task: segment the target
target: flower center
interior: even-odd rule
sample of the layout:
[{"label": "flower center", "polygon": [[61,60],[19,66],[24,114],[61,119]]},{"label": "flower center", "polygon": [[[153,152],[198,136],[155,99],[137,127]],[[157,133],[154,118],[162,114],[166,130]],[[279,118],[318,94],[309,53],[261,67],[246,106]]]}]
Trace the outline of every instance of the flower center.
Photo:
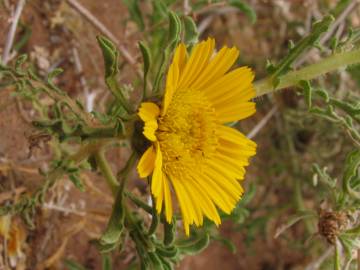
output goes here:
[{"label": "flower center", "polygon": [[215,110],[200,91],[189,89],[184,90],[178,90],[174,95],[165,115],[159,118],[158,124],[159,126],[156,135],[160,144],[160,148],[163,154],[163,164],[164,172],[170,176],[180,177],[184,176],[187,170],[201,170],[207,158],[211,156],[215,151],[217,146],[217,140],[216,127],[217,123],[216,119]]}]

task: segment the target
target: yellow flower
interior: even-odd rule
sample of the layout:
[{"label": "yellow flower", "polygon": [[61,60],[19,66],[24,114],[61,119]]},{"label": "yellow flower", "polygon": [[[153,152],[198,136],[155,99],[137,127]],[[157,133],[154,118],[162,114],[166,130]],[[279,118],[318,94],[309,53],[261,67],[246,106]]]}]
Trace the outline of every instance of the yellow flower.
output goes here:
[{"label": "yellow flower", "polygon": [[148,177],[152,172],[151,190],[156,202],[156,209],[159,214],[164,206],[166,221],[171,222],[173,214],[173,205],[171,193],[175,192],[181,211],[185,233],[189,236],[189,225],[194,224],[198,226],[202,226],[204,215],[218,226],[221,222],[217,207],[229,215],[241,197],[243,190],[240,182],[244,177],[245,171],[244,167],[248,165],[248,158],[256,154],[256,144],[238,131],[223,124],[246,118],[255,113],[255,103],[248,101],[256,95],[252,83],[254,76],[251,70],[247,67],[238,68],[228,72],[236,60],[239,53],[236,48],[223,47],[218,53],[214,54],[215,39],[210,39],[196,44],[188,58],[185,45],[181,43],[176,49],[173,60],[168,71],[164,96],[161,108],[153,102],[142,102],[138,114],[144,122],[143,135],[153,143],[145,152],[138,163],[137,169],[140,177]]}]

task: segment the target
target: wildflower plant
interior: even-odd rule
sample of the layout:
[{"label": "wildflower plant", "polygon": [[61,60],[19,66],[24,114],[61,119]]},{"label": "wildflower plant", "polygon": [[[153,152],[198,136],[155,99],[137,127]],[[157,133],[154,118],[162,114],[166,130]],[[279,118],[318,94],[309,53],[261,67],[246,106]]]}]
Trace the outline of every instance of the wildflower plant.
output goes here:
[{"label": "wildflower plant", "polygon": [[[236,62],[240,51],[219,44],[222,49],[215,50],[215,39],[199,37],[195,21],[181,11],[171,11],[171,1],[152,1],[152,12],[146,21],[141,12],[137,1],[126,1],[132,19],[141,31],[148,22],[153,32],[144,32],[144,40],[138,44],[144,62],[139,74],[142,85],[136,91],[141,97],[138,102],[132,102],[128,97],[127,89],[118,80],[121,53],[110,39],[104,36],[98,36],[97,40],[103,54],[105,82],[114,99],[105,112],[94,111],[89,114],[80,102],[69,97],[53,80],[62,72],[58,68],[44,78],[40,77],[27,61],[26,56],[19,56],[12,65],[0,65],[0,76],[5,83],[16,87],[15,95],[30,102],[37,112],[37,118],[32,123],[39,131],[39,140],[45,137],[53,142],[54,156],[47,171],[42,171],[45,181],[31,196],[23,196],[15,203],[9,202],[0,208],[1,215],[21,214],[28,225],[34,226],[32,220],[38,206],[44,203],[48,191],[66,175],[78,189],[85,191],[80,172],[88,170],[100,171],[114,197],[112,212],[102,236],[93,241],[106,260],[111,252],[121,252],[125,240],[128,236],[134,244],[141,269],[173,269],[183,257],[201,252],[213,240],[220,240],[233,249],[232,243],[221,237],[217,228],[223,220],[231,219],[241,226],[249,215],[247,204],[255,192],[253,188],[243,189],[243,181],[252,182],[245,176],[245,168],[256,152],[256,143],[249,139],[234,127],[237,122],[254,114],[256,109],[254,98],[290,87],[296,87],[308,107],[306,114],[328,120],[339,126],[355,144],[344,163],[344,172],[341,181],[337,181],[318,165],[314,163],[315,189],[321,184],[330,189],[332,196],[328,200],[326,209],[318,212],[306,208],[302,202],[300,186],[296,186],[298,214],[279,230],[278,235],[282,234],[288,227],[301,220],[308,222],[310,230],[316,221],[320,232],[334,248],[334,269],[340,269],[339,251],[341,246],[347,255],[345,265],[350,265],[355,250],[359,249],[360,231],[358,215],[359,194],[360,138],[358,126],[360,112],[358,99],[350,97],[343,99],[332,97],[326,89],[314,85],[312,80],[327,73],[360,63],[360,50],[358,46],[358,31],[351,30],[346,40],[333,40],[331,52],[315,63],[298,69],[292,68],[295,61],[305,52],[317,46],[321,36],[328,31],[334,21],[334,15],[329,15],[314,24],[310,33],[290,48],[288,54],[276,64],[268,63],[268,77],[254,82],[254,71],[247,67],[237,67]],[[111,168],[105,154],[115,146],[130,147],[132,152],[125,166],[115,174]],[[150,204],[129,190],[128,175],[135,169],[148,186],[147,195],[152,200]],[[229,1],[229,5],[239,8],[252,20],[256,20],[255,12],[241,1]],[[44,94],[54,101],[51,106],[42,105],[39,101]],[[191,8],[196,9],[206,5],[206,1],[200,1]],[[73,263],[67,262],[69,268]]]}]

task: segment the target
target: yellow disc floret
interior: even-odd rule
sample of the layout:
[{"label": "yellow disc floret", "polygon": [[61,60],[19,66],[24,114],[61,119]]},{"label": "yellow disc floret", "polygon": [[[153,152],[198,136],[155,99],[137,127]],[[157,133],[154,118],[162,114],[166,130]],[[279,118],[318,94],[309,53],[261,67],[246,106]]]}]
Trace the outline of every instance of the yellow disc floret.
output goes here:
[{"label": "yellow disc floret", "polygon": [[204,164],[204,160],[214,154],[217,145],[216,124],[216,117],[214,109],[201,92],[188,89],[176,92],[166,114],[158,118],[158,128],[156,132],[156,137],[160,144],[160,148],[163,154],[163,171],[170,176],[180,177],[189,170],[201,170]]}]

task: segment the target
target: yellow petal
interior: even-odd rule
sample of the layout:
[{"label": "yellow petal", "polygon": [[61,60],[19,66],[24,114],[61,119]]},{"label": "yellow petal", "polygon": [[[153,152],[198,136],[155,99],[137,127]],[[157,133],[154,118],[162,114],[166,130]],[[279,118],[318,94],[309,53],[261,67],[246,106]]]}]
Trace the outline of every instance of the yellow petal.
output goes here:
[{"label": "yellow petal", "polygon": [[195,198],[197,204],[200,205],[204,214],[217,225],[221,224],[221,220],[216,208],[215,207],[213,202],[209,197],[209,193],[208,195],[205,191],[205,187],[201,186],[197,181],[193,181],[192,184],[193,193],[197,195],[193,197]]},{"label": "yellow petal", "polygon": [[229,103],[236,101],[237,102],[241,102],[248,101],[255,96],[255,91],[252,85],[254,75],[250,68],[246,67],[242,67],[234,70],[228,73],[220,78],[215,82],[205,88],[204,92],[215,108],[225,106]]},{"label": "yellow petal", "polygon": [[228,176],[228,175],[224,176],[224,171],[220,169],[220,170],[211,166],[210,165],[208,169],[205,173],[206,175],[214,181],[224,190],[225,190],[234,201],[238,201],[240,198],[243,191],[242,187],[241,186],[232,176]]},{"label": "yellow petal", "polygon": [[158,127],[157,121],[153,120],[145,122],[143,130],[143,135],[149,140],[153,142],[155,142],[157,139],[155,134]]},{"label": "yellow petal", "polygon": [[[171,76],[178,76],[178,73],[174,74],[176,75],[168,75],[167,84],[164,95],[162,112],[160,113],[163,115],[165,115],[169,105],[170,105],[172,98],[176,90],[176,85],[175,87],[172,83],[173,77]],[[175,67],[173,68],[174,72],[177,72],[177,67]]]},{"label": "yellow petal", "polygon": [[160,109],[159,108],[155,103],[149,102],[145,102],[141,103],[138,114],[141,119],[145,122],[153,120],[156,120],[160,113]]},{"label": "yellow petal", "polygon": [[193,206],[189,198],[187,193],[182,184],[182,179],[177,179],[173,177],[170,177],[171,182],[174,188],[179,204],[182,215],[183,223],[186,234],[187,235],[189,235],[189,224],[192,224],[195,216],[195,212],[194,211]]},{"label": "yellow petal", "polygon": [[228,167],[221,166],[215,159],[212,159],[208,161],[208,170],[213,172],[213,173],[218,175],[218,181],[222,181],[227,187],[231,187],[232,189],[233,194],[238,196],[242,194],[242,188],[238,181],[236,180],[237,174],[237,172],[233,170]]},{"label": "yellow petal", "polygon": [[230,213],[233,207],[234,203],[237,203],[231,199],[223,189],[214,182],[212,180],[208,179],[203,175],[197,175],[196,179],[202,187],[206,193],[210,196],[211,200],[224,212],[228,214]]},{"label": "yellow petal", "polygon": [[183,74],[181,76],[178,88],[184,89],[187,88],[191,88],[192,84],[203,71],[206,68],[213,53],[215,43],[214,39],[209,38],[208,40],[196,44],[185,67]]},{"label": "yellow petal", "polygon": [[182,43],[176,48],[173,60],[170,66],[167,74],[166,85],[163,102],[162,115],[166,115],[165,114],[174,94],[178,86],[179,77],[180,77],[182,73],[187,60],[186,51],[186,47],[184,43]]},{"label": "yellow petal", "polygon": [[166,221],[169,223],[173,222],[172,221],[173,210],[172,205],[172,201],[170,189],[169,181],[166,176],[167,175],[164,175],[163,180],[164,191],[165,213]]},{"label": "yellow petal", "polygon": [[190,219],[198,226],[202,226],[203,222],[203,213],[201,207],[197,201],[197,196],[196,192],[195,192],[191,182],[188,181],[184,181],[180,183],[183,187],[183,189],[186,194],[188,198],[189,204],[190,202],[192,212],[192,216],[190,216]]},{"label": "yellow petal", "polygon": [[157,118],[160,114],[160,110],[158,106],[154,103],[150,102],[142,102],[138,114],[140,118],[144,121],[144,126],[143,133],[145,137],[151,141],[156,141],[156,138],[155,133],[158,128]]},{"label": "yellow petal", "polygon": [[[163,180],[164,176],[162,173],[159,177],[158,181],[161,181],[156,185],[158,185],[157,187],[159,191],[159,193],[155,199],[156,201],[156,210],[158,214],[160,214],[162,210],[163,203],[164,197],[164,189]],[[153,179],[152,181],[154,181]]]},{"label": "yellow petal", "polygon": [[241,196],[241,192],[239,196],[238,193],[240,192],[234,192],[233,187],[229,187],[223,179],[219,179],[218,177],[211,173],[205,173],[203,178],[207,179],[210,184],[209,186],[213,186],[217,191],[220,197],[222,194],[222,199],[227,201],[225,202],[227,202],[225,209],[227,210],[224,212],[230,214],[231,212],[235,207]]},{"label": "yellow petal", "polygon": [[161,194],[162,196],[163,190],[163,181],[162,162],[162,152],[161,152],[159,143],[157,141],[156,146],[156,153],[155,164],[152,178],[151,187],[152,193],[155,197],[156,198]]},{"label": "yellow petal", "polygon": [[155,150],[153,146],[150,146],[145,152],[142,156],[137,166],[137,170],[141,178],[144,178],[150,175],[152,172],[154,168],[156,155]]},{"label": "yellow petal", "polygon": [[187,61],[187,57],[186,46],[184,43],[180,43],[176,49],[175,52],[173,62],[176,66],[177,65],[179,72],[180,77],[182,74]]},{"label": "yellow petal", "polygon": [[216,113],[221,124],[222,123],[226,123],[241,120],[246,118],[250,116],[256,112],[255,103],[253,102],[234,102],[232,103],[226,105],[228,106],[221,107],[216,109]]},{"label": "yellow petal", "polygon": [[239,145],[243,146],[247,148],[246,150],[256,150],[256,143],[249,139],[243,134],[239,131],[233,128],[223,125],[219,125],[217,129],[219,133],[219,136],[224,140],[226,140]]},{"label": "yellow petal", "polygon": [[235,62],[240,52],[235,48],[231,48],[223,47],[209,63],[205,69],[201,73],[191,87],[194,89],[202,90],[218,80],[220,78],[228,71]]},{"label": "yellow petal", "polygon": [[256,149],[252,147],[244,146],[240,146],[232,143],[228,141],[225,141],[222,139],[219,140],[219,145],[217,149],[218,153],[222,154],[239,162],[247,162],[249,158],[250,157],[256,154]]},{"label": "yellow petal", "polygon": [[218,163],[218,164],[228,171],[231,171],[231,173],[236,180],[241,180],[244,178],[245,172],[244,166],[247,166],[248,164],[247,160],[246,162],[245,162],[232,159],[232,160],[226,157],[219,155],[218,155],[214,157],[214,162]]}]

